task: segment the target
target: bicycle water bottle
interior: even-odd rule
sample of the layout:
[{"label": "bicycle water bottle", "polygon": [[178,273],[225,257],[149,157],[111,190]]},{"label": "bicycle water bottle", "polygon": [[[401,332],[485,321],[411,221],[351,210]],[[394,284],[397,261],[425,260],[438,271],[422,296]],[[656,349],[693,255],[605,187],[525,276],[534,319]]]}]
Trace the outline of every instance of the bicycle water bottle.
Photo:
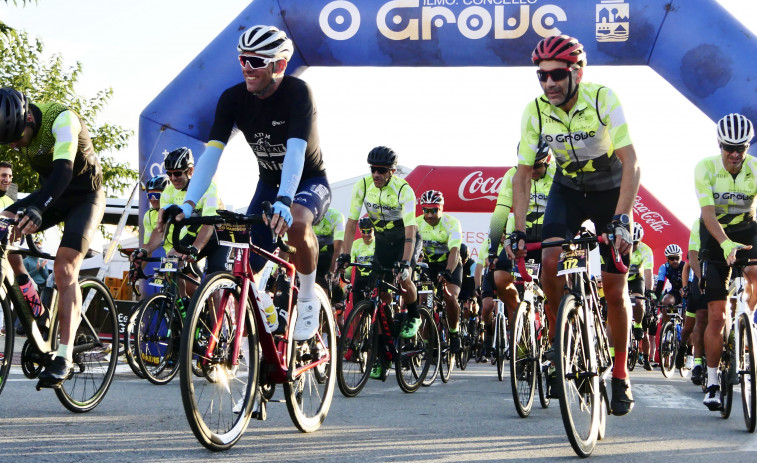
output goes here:
[{"label": "bicycle water bottle", "polygon": [[277,311],[271,298],[266,292],[261,292],[259,295],[259,307],[261,314],[266,321],[266,326],[267,332],[272,333],[277,329],[279,324]]}]

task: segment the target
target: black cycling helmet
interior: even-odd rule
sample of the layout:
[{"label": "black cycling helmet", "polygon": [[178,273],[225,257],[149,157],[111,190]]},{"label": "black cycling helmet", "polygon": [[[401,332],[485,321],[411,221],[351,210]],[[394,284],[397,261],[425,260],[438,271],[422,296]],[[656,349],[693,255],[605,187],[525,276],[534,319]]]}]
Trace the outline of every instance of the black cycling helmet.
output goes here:
[{"label": "black cycling helmet", "polygon": [[184,170],[194,166],[194,161],[191,149],[186,147],[182,147],[174,150],[167,154],[164,161],[164,166],[165,170]]},{"label": "black cycling helmet", "polygon": [[469,255],[468,248],[465,243],[461,243],[459,250],[460,257],[462,262],[464,263],[468,259]]},{"label": "black cycling helmet", "polygon": [[150,179],[147,183],[145,187],[146,191],[151,191],[156,190],[163,191],[169,183],[168,177],[160,175],[162,176],[156,176]]},{"label": "black cycling helmet", "polygon": [[359,219],[358,225],[361,230],[366,229],[373,229],[374,225],[372,221],[369,217],[363,217]]},{"label": "black cycling helmet", "polygon": [[372,165],[392,167],[396,166],[397,162],[397,154],[390,148],[383,146],[379,146],[372,149],[369,153],[367,159],[368,164]]},{"label": "black cycling helmet", "polygon": [[0,90],[0,144],[9,144],[17,141],[22,137],[26,122],[29,103],[27,97],[22,93],[10,87],[5,87]]}]

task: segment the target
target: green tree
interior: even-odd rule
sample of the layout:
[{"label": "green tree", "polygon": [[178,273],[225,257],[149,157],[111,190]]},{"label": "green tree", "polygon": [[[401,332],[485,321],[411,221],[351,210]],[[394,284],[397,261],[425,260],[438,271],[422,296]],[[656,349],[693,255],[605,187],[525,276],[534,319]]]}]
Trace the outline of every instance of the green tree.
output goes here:
[{"label": "green tree", "polygon": [[[81,76],[83,66],[79,61],[73,66],[67,66],[60,54],[55,54],[48,58],[43,57],[44,47],[41,39],[30,40],[26,32],[14,30],[4,27],[12,32],[0,34],[0,87],[12,87],[25,93],[32,102],[60,102],[79,114],[87,125],[101,163],[106,194],[110,195],[122,192],[136,181],[138,174],[125,163],[118,163],[113,154],[125,148],[134,131],[105,122],[98,123],[97,116],[111,99],[113,94],[112,87],[97,92],[94,97],[89,98],[76,94],[75,87]],[[10,162],[14,165],[14,180],[18,185],[19,191],[30,192],[39,188],[38,175],[31,169],[22,154],[5,146],[0,146],[0,159]]]}]

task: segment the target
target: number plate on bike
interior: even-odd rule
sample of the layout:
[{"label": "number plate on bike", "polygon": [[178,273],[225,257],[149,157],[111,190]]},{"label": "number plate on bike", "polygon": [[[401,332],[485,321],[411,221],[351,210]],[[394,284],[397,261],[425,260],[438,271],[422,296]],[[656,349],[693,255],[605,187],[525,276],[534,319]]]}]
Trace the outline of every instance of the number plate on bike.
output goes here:
[{"label": "number plate on bike", "polygon": [[155,287],[159,288],[163,288],[164,286],[164,279],[161,277],[154,277],[149,283],[149,285]]},{"label": "number plate on bike", "polygon": [[215,227],[218,239],[220,245],[229,247],[242,249],[248,247],[250,240],[250,228],[248,224],[216,224]]},{"label": "number plate on bike", "polygon": [[573,273],[578,273],[586,271],[587,267],[586,260],[586,249],[577,249],[570,251],[565,251],[560,254],[558,265],[558,275],[565,275]]},{"label": "number plate on bike", "polygon": [[159,270],[162,273],[177,272],[179,268],[179,256],[169,256],[161,258],[161,266]]},{"label": "number plate on bike", "polygon": [[[530,261],[525,263],[525,267],[528,274],[533,278],[538,278],[540,268],[540,264]],[[517,265],[513,270],[516,278],[520,278],[521,276],[518,270]]]}]

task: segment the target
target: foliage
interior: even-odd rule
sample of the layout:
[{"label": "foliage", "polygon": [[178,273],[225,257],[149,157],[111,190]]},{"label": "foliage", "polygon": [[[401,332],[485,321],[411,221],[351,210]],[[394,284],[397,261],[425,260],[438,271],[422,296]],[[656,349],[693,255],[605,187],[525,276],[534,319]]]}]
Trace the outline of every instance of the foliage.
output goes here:
[{"label": "foliage", "polygon": [[[0,86],[14,88],[25,93],[33,101],[44,102],[55,101],[64,104],[80,115],[88,127],[94,147],[99,157],[103,172],[104,183],[107,195],[122,192],[138,178],[137,172],[115,159],[114,153],[125,148],[133,135],[132,131],[119,126],[106,123],[97,124],[97,116],[111,99],[113,94],[112,87],[97,92],[94,97],[88,98],[77,94],[74,88],[81,76],[83,68],[81,62],[76,62],[75,66],[67,66],[61,55],[55,54],[48,58],[44,58],[44,45],[38,37],[31,41],[26,32],[13,30],[7,34],[0,33]],[[38,177],[20,153],[5,146],[0,146],[0,159],[10,162],[14,165],[14,181],[19,185],[19,191],[30,192],[39,188]]]}]

